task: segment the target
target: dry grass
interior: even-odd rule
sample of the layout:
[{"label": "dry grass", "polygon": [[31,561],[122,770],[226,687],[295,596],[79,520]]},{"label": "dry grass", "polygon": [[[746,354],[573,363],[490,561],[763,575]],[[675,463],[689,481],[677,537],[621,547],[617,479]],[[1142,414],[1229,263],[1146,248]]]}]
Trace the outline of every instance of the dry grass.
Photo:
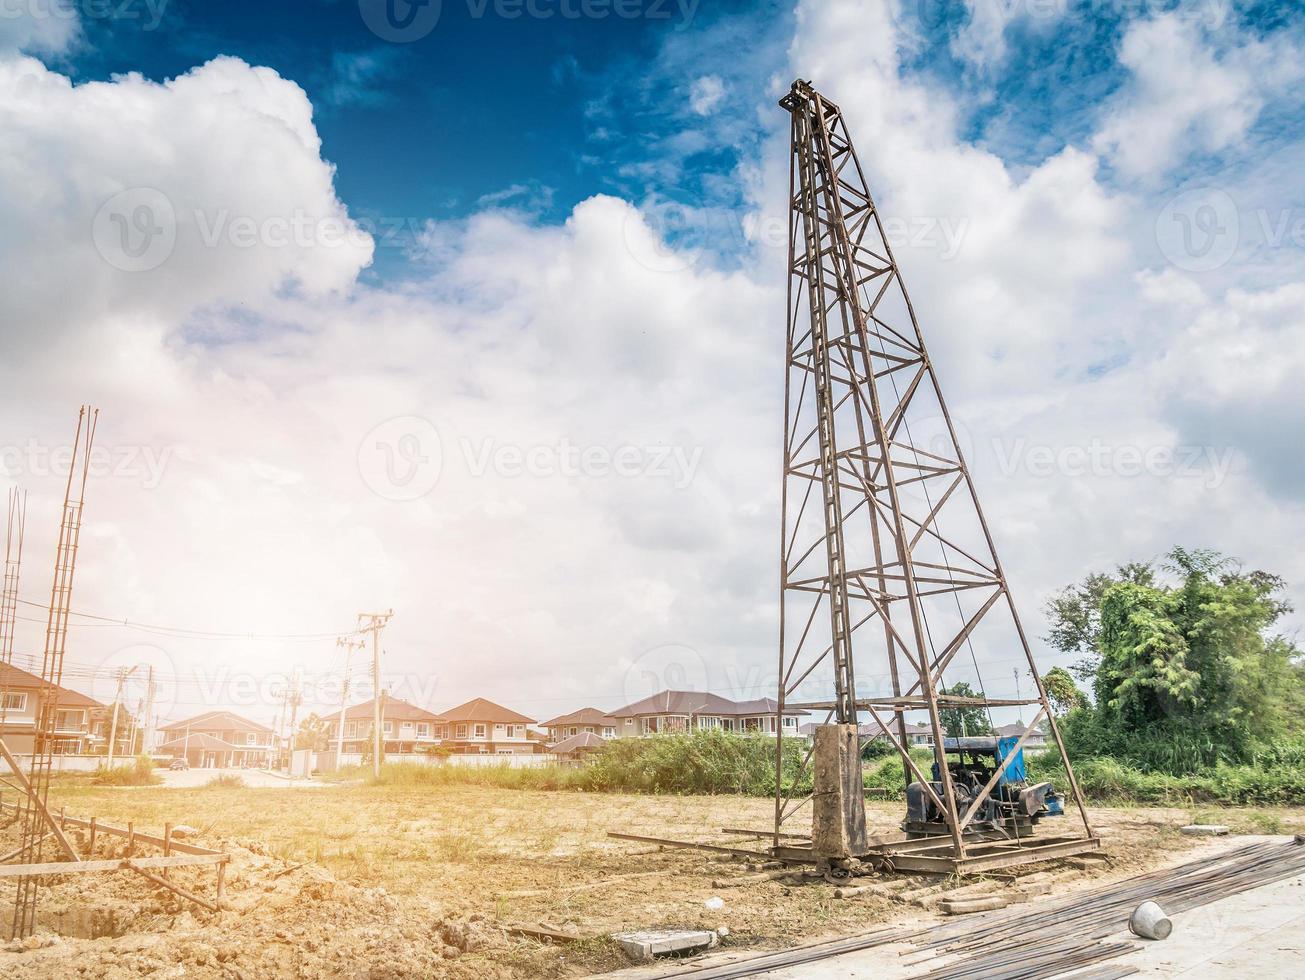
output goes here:
[{"label": "dry grass", "polygon": [[[501,921],[543,921],[597,936],[621,929],[667,927],[730,928],[730,946],[780,947],[823,935],[854,932],[905,910],[887,899],[836,901],[825,883],[791,887],[775,882],[728,889],[713,889],[712,880],[738,873],[724,857],[610,839],[608,829],[666,837],[707,839],[722,827],[765,827],[771,815],[771,801],[745,797],[678,797],[518,791],[469,786],[407,787],[352,785],[306,789],[223,787],[117,789],[83,785],[58,786],[57,801],[71,813],[159,828],[165,820],[200,827],[203,837],[264,841],[278,857],[320,863],[338,877],[362,886],[382,886],[412,911],[451,916],[480,913]],[[1127,808],[1094,811],[1107,839],[1117,874],[1136,872],[1194,844],[1176,831],[1194,817],[1193,811]],[[507,942],[493,953],[494,961],[520,976],[561,975],[614,968],[623,963],[608,943],[597,941],[554,950],[525,942]],[[1305,829],[1304,810],[1219,812],[1219,821],[1253,833]],[[900,803],[870,805],[871,831],[890,831],[900,818]],[[703,903],[716,894],[725,899],[724,909],[710,912]]]}]

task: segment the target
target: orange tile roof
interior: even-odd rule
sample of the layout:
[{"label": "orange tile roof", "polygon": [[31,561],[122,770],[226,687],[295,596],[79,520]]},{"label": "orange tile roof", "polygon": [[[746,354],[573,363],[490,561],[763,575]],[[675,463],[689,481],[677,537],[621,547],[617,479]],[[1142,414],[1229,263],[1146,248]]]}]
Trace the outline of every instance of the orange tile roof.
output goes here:
[{"label": "orange tile roof", "polygon": [[541,723],[542,727],[548,728],[575,725],[588,725],[608,727],[616,727],[617,720],[598,708],[586,707]]},{"label": "orange tile roof", "polygon": [[464,722],[468,721],[519,724],[533,724],[534,720],[488,700],[483,698],[476,698],[441,713],[444,719],[451,721]]},{"label": "orange tile roof", "polygon": [[[39,690],[43,684],[39,676],[11,665],[0,664],[0,689],[19,691]],[[58,697],[57,702],[60,707],[78,707],[101,708],[106,706],[86,695],[66,687],[58,686]]]}]

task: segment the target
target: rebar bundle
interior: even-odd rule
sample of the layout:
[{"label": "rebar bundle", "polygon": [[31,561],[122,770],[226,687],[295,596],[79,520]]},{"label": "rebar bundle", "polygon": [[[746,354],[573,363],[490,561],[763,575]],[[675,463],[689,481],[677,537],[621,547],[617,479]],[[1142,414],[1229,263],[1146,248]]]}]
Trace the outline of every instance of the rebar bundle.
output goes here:
[{"label": "rebar bundle", "polygon": [[[47,624],[31,760],[26,783],[27,795],[22,816],[21,847],[16,856],[19,862],[40,864],[50,818],[47,804],[58,714],[58,695],[61,688],[71,599],[87,480],[98,414],[97,410],[84,406],[80,410],[65,490]],[[19,876],[10,935],[19,938],[30,935],[34,927],[38,880],[34,875]]]},{"label": "rebar bundle", "polygon": [[1039,905],[1034,909],[994,916],[980,924],[960,923],[930,931],[930,940],[916,945],[958,959],[925,975],[922,980],[1029,980],[1056,976],[1127,953],[1137,947],[1134,943],[1102,942],[1124,929],[1133,910],[1143,901],[1155,901],[1169,914],[1184,912],[1233,895],[1305,873],[1305,847],[1294,843],[1267,842],[1249,845],[1170,869],[1161,870],[1084,893]]}]

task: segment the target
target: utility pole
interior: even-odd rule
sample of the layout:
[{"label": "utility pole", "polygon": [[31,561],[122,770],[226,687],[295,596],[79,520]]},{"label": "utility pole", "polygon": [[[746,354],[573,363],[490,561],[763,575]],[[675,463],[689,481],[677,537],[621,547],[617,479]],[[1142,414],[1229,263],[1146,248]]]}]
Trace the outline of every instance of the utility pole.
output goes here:
[{"label": "utility pole", "polygon": [[[1013,668],[1013,673],[1015,681],[1016,691],[1016,697],[1017,701],[1022,699],[1020,680],[1020,673],[1018,668]],[[1021,726],[1023,726],[1023,715],[1022,710],[1023,706],[1021,704],[1018,714],[1018,720]]]},{"label": "utility pole", "polygon": [[383,746],[383,722],[379,638],[379,634],[393,615],[393,609],[377,614],[366,613],[358,614],[359,633],[370,632],[372,637],[374,710],[373,711],[373,774],[375,779],[379,780],[381,775],[381,761]]},{"label": "utility pole", "polygon": [[297,668],[293,678],[293,689],[287,692],[287,697],[290,705],[289,728],[289,741],[287,751],[287,759],[286,770],[288,775],[293,775],[293,764],[296,741],[295,723],[297,715],[297,708],[302,700],[300,688],[300,675]]},{"label": "utility pole", "polygon": [[274,691],[274,696],[279,696],[281,701],[277,716],[275,728],[276,749],[273,768],[279,768],[284,744],[284,724],[286,717],[288,690],[284,690],[277,695]]},{"label": "utility pole", "polygon": [[118,724],[119,704],[126,679],[137,669],[139,665],[130,668],[120,667],[117,673],[117,681],[111,723],[110,735],[108,744],[106,768],[112,769],[115,752]]},{"label": "utility pole", "polygon": [[153,668],[151,664],[148,668],[145,711],[144,718],[144,735],[142,741],[142,754],[149,755],[153,750],[154,730],[153,720],[154,716],[155,685]]},{"label": "utility pole", "polygon": [[350,662],[352,651],[356,649],[361,649],[365,647],[365,642],[359,639],[341,636],[336,639],[337,647],[343,647],[345,651],[345,663],[341,697],[341,705],[336,738],[336,768],[340,769],[343,749],[344,731],[350,676]]}]

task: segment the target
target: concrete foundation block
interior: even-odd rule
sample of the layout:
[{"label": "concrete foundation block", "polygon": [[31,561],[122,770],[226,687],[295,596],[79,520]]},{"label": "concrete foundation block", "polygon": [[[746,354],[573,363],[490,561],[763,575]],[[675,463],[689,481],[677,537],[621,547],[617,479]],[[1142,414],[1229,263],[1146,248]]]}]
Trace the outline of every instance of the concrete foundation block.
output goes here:
[{"label": "concrete foundation block", "polygon": [[648,962],[659,956],[693,953],[715,947],[721,938],[713,931],[649,930],[614,934],[612,938],[617,942],[630,959],[636,962]]},{"label": "concrete foundation block", "polygon": [[1230,830],[1229,826],[1219,825],[1213,825],[1193,824],[1181,827],[1181,833],[1190,836],[1221,836],[1229,834]]}]

